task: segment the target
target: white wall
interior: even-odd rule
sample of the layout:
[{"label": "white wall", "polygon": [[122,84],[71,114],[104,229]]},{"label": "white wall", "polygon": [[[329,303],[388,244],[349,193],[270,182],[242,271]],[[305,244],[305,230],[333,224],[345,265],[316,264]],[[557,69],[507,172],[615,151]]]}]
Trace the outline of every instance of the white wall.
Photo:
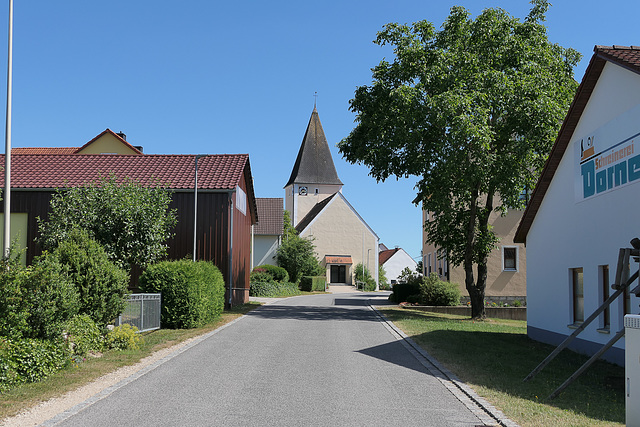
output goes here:
[{"label": "white wall", "polygon": [[253,260],[253,267],[266,264],[277,265],[276,258],[276,252],[279,246],[279,236],[275,235],[254,235]]},{"label": "white wall", "polygon": [[[607,63],[565,152],[527,236],[527,262],[528,326],[568,336],[573,330],[568,326],[572,321],[572,309],[570,268],[584,268],[584,317],[588,317],[602,303],[599,294],[598,266],[608,264],[610,272],[610,283],[614,282],[619,247],[630,247],[630,239],[640,236],[638,216],[640,209],[640,180],[623,187],[580,201],[576,197],[576,175],[579,171],[579,158],[575,153],[581,138],[588,136],[615,118],[615,126],[607,126],[607,135],[600,136],[609,144],[618,142],[621,134],[630,136],[640,132],[640,76],[617,66]],[[621,298],[611,309],[611,334],[598,332],[599,322],[595,322],[579,335],[582,339],[604,344],[623,326]],[[637,313],[639,300],[632,296],[632,311]],[[620,340],[615,347],[624,348],[624,340]],[[637,269],[637,263],[632,262],[631,267]]]},{"label": "white wall", "polygon": [[409,267],[412,272],[416,272],[417,263],[402,249],[400,249],[386,261],[383,265],[386,275],[387,279],[390,284],[392,280],[396,280],[404,268]]}]

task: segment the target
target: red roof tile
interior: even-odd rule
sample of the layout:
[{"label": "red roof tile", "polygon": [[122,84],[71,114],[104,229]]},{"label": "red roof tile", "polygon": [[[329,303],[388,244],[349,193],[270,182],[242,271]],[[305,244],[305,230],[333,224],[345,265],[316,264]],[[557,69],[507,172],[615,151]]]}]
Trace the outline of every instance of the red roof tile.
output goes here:
[{"label": "red roof tile", "polygon": [[75,153],[78,149],[78,147],[16,147],[11,150],[12,155],[19,154],[71,154]]},{"label": "red roof tile", "polygon": [[526,243],[526,237],[563,156],[573,136],[574,131],[586,106],[607,61],[616,64],[640,75],[640,46],[602,46],[596,45],[593,55],[563,123],[553,147],[531,197],[514,237],[514,243]]},{"label": "red roof tile", "polygon": [[[192,189],[194,184],[195,155],[79,155],[12,155],[11,176],[11,188],[62,188],[78,186],[111,174],[121,178],[127,177],[144,184],[159,182],[173,189]],[[239,184],[249,160],[248,154],[231,155],[224,154],[220,155],[209,155],[198,160],[198,188],[206,190],[232,190]],[[0,174],[0,186],[4,186],[4,174]],[[4,164],[4,155],[0,155],[0,164]],[[252,194],[252,182],[247,182]]]},{"label": "red roof tile", "polygon": [[257,211],[258,215],[258,222],[254,228],[254,234],[259,235],[277,235],[279,236],[283,234],[283,198],[256,198]]},{"label": "red roof tile", "polygon": [[394,249],[386,250],[380,252],[379,255],[379,264],[383,264],[387,262],[393,255],[399,251],[399,247]]}]

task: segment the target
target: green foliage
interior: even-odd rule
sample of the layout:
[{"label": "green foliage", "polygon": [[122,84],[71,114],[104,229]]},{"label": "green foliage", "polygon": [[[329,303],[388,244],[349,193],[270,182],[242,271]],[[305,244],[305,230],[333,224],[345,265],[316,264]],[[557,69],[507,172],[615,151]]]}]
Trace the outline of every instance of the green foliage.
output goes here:
[{"label": "green foliage", "polygon": [[78,293],[68,273],[67,267],[54,258],[45,255],[35,260],[34,264],[28,268],[22,269],[16,280],[24,295],[24,306],[28,310],[29,316],[27,320],[28,328],[23,335],[24,337],[44,339],[54,339],[59,337],[62,331],[64,323],[77,314],[81,306]]},{"label": "green foliage", "polygon": [[261,272],[269,274],[273,279],[274,281],[281,282],[289,282],[289,274],[284,268],[267,264],[265,264],[254,268],[252,272]]},{"label": "green foliage", "polygon": [[187,260],[165,261],[149,266],[140,278],[140,288],[145,292],[162,293],[162,326],[166,328],[192,328],[202,326],[216,319],[221,314],[224,307],[224,280],[218,268],[212,263],[203,261],[195,262]]},{"label": "green foliage", "polygon": [[78,356],[84,356],[90,352],[101,351],[103,344],[103,337],[101,331],[91,317],[85,314],[81,314],[73,317],[65,325],[64,329],[66,333],[67,342],[72,353]]},{"label": "green foliage", "polygon": [[376,287],[376,283],[374,278],[371,275],[368,269],[362,263],[358,263],[355,268],[355,280],[360,283],[364,282],[364,291],[374,291]]},{"label": "green foliage", "polygon": [[401,272],[397,280],[402,283],[420,284],[418,283],[420,283],[422,279],[422,275],[417,273],[417,272],[412,271],[409,267],[405,267]]},{"label": "green foliage", "polygon": [[40,262],[57,262],[66,267],[79,296],[79,312],[88,315],[99,325],[106,325],[121,313],[125,306],[128,291],[129,277],[128,273],[111,262],[105,250],[95,241],[89,238],[89,234],[85,230],[73,229],[52,253],[43,255]]},{"label": "green foliage", "polygon": [[70,235],[73,229],[78,228],[84,230],[104,247],[110,259],[120,267],[128,270],[133,265],[145,266],[157,261],[166,255],[167,246],[165,241],[172,236],[171,231],[176,223],[176,213],[168,209],[172,194],[162,186],[146,187],[127,178],[120,179],[112,175],[79,187],[58,191],[52,196],[49,217],[46,222],[38,219],[39,234],[38,241],[44,249],[53,250]]},{"label": "green foliage", "polygon": [[3,260],[0,260],[0,336],[14,338],[18,338],[22,337],[25,331],[28,331],[28,325],[29,311],[24,298],[25,290],[20,286],[22,282],[17,279],[23,275],[23,267],[18,263],[12,263],[8,260]]},{"label": "green foliage", "polygon": [[276,258],[279,266],[285,269],[289,275],[289,280],[297,284],[304,275],[314,276],[322,274],[323,270],[315,254],[315,247],[311,239],[303,238],[297,235],[291,235],[289,238],[283,241],[281,246],[278,248]]},{"label": "green foliage", "polygon": [[[390,177],[418,176],[416,203],[431,213],[431,219],[425,226],[429,242],[447,250],[449,262],[453,265],[464,264],[466,275],[465,284],[472,297],[474,316],[480,314],[486,281],[483,274],[488,255],[498,242],[488,222],[491,212],[523,207],[521,192],[534,186],[576,90],[573,69],[581,57],[577,52],[549,42],[543,23],[548,6],[547,0],[533,0],[531,12],[522,22],[500,9],[485,9],[474,21],[463,7],[455,7],[439,30],[432,22],[422,21],[409,25],[387,24],[377,36],[375,44],[392,46],[395,58],[391,63],[383,59],[373,70],[373,85],[357,87],[349,108],[356,114],[357,127],[339,143],[339,150],[348,162],[367,164],[373,177],[383,181]],[[478,282],[474,280],[473,265],[478,267]]]},{"label": "green foliage", "polygon": [[288,282],[282,282],[266,281],[264,282],[251,282],[250,287],[250,296],[257,297],[283,297],[299,295],[301,294],[297,284]]},{"label": "green foliage", "polygon": [[454,306],[459,305],[461,296],[459,288],[457,284],[452,283],[440,280],[436,273],[430,273],[432,274],[425,278],[420,285],[420,302],[425,305],[436,306]]},{"label": "green foliage", "polygon": [[379,284],[379,290],[390,290],[390,285],[388,280],[386,276],[386,272],[382,264],[379,264],[378,280]]},{"label": "green foliage", "polygon": [[117,350],[135,350],[139,349],[139,346],[142,341],[142,337],[137,334],[138,329],[134,326],[127,324],[118,326],[108,332],[104,340],[105,348]]},{"label": "green foliage", "polygon": [[8,389],[19,384],[39,381],[66,366],[70,360],[69,355],[61,341],[40,340],[27,338],[21,339],[0,338],[0,391]]},{"label": "green foliage", "polygon": [[300,281],[299,286],[300,290],[310,292],[314,291],[323,292],[326,290],[326,276],[303,276]]},{"label": "green foliage", "polygon": [[420,282],[414,282],[408,283],[398,283],[392,286],[392,292],[390,296],[389,295],[389,300],[396,303],[407,302],[417,302],[420,297]]},{"label": "green foliage", "polygon": [[286,241],[292,236],[297,236],[298,234],[297,230],[295,228],[292,224],[292,223],[289,211],[285,210],[283,213],[283,240]]},{"label": "green foliage", "polygon": [[271,274],[268,273],[262,269],[254,268],[254,269],[250,275],[250,284],[257,283],[264,283],[275,282]]}]

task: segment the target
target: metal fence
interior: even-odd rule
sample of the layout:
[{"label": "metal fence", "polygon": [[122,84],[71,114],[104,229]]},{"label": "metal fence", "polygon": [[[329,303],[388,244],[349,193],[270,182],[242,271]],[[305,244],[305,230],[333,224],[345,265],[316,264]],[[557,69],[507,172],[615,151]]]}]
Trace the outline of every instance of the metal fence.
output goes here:
[{"label": "metal fence", "polygon": [[161,312],[161,294],[131,294],[123,312],[118,318],[116,322],[116,326],[124,324],[129,324],[138,328],[139,332],[141,332],[160,328]]}]

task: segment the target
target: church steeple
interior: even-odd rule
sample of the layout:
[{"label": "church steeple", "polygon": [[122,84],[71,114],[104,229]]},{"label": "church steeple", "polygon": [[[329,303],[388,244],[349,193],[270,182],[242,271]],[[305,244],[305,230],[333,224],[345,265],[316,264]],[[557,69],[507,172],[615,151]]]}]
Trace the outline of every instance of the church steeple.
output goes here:
[{"label": "church steeple", "polygon": [[321,124],[317,110],[314,105],[314,109],[311,116],[295,163],[290,177],[284,188],[295,183],[315,185],[316,184],[343,185],[338,177],[328,144]]}]

